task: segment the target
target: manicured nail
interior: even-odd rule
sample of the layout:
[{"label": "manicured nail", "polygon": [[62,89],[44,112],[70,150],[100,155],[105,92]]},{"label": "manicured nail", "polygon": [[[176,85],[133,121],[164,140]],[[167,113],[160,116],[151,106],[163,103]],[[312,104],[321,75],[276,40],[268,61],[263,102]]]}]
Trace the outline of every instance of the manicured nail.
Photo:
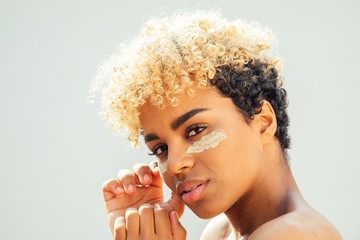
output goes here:
[{"label": "manicured nail", "polygon": [[146,208],[151,209],[152,209],[152,206],[149,204],[142,204],[139,208],[139,213],[143,211],[145,210],[143,209],[148,209]]},{"label": "manicured nail", "polygon": [[143,178],[143,179],[145,182],[149,182],[150,180],[150,176],[147,174],[145,174]]},{"label": "manicured nail", "polygon": [[134,188],[133,185],[128,185],[127,188],[128,192],[130,192],[130,193],[134,192]]},{"label": "manicured nail", "polygon": [[156,162],[154,162],[154,166],[153,164],[152,168],[154,171],[158,169],[158,163]]},{"label": "manicured nail", "polygon": [[146,207],[150,207],[151,209],[151,205],[149,204],[145,204],[147,203],[143,204],[138,208]]},{"label": "manicured nail", "polygon": [[124,192],[123,191],[121,187],[116,187],[115,191],[120,194]]},{"label": "manicured nail", "polygon": [[137,209],[135,208],[127,208],[126,210],[126,214],[128,214],[132,212],[137,212]]}]

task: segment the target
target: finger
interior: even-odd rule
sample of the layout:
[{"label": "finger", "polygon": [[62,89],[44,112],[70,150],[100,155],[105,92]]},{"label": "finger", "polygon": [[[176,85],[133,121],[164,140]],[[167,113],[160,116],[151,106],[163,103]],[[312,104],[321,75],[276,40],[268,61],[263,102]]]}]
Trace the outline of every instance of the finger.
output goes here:
[{"label": "finger", "polygon": [[176,211],[174,211],[170,213],[170,221],[171,229],[173,240],[182,240],[186,239],[186,230],[181,224],[179,221],[179,218]]},{"label": "finger", "polygon": [[126,194],[131,194],[135,193],[136,189],[135,187],[136,181],[135,176],[130,170],[126,169],[123,169],[118,172],[117,177],[119,181],[122,185]]},{"label": "finger", "polygon": [[171,239],[171,234],[170,225],[169,216],[165,209],[156,204],[154,210],[155,228],[156,234],[159,238],[164,239]]},{"label": "finger", "polygon": [[134,174],[139,178],[141,184],[146,185],[150,185],[152,181],[152,171],[149,165],[143,164],[135,164],[133,170]]},{"label": "finger", "polygon": [[139,208],[140,220],[140,238],[143,239],[149,239],[153,236],[155,235],[154,222],[154,218],[153,209],[150,205],[146,204],[144,204]]},{"label": "finger", "polygon": [[163,205],[169,214],[170,213],[173,211],[175,211],[177,212],[179,217],[181,217],[184,211],[184,206],[185,206],[181,199],[173,192],[171,194],[171,198],[165,203]]},{"label": "finger", "polygon": [[115,196],[119,196],[123,194],[124,192],[124,191],[120,183],[115,179],[109,179],[103,183],[102,188],[104,199],[106,201],[107,201],[115,197]]},{"label": "finger", "polygon": [[139,236],[139,214],[135,208],[128,208],[125,215],[126,221],[126,234],[127,240],[137,240]]},{"label": "finger", "polygon": [[159,187],[162,187],[163,181],[160,175],[160,174],[158,166],[158,162],[156,161],[152,161],[149,165],[150,168],[152,172],[152,181],[151,185]]},{"label": "finger", "polygon": [[114,235],[114,240],[125,240],[126,238],[126,228],[125,217],[123,216],[121,216],[117,218],[114,223],[114,230],[113,237]]},{"label": "finger", "polygon": [[159,174],[159,169],[157,160],[153,161],[149,164],[149,166],[151,169],[153,173]]}]

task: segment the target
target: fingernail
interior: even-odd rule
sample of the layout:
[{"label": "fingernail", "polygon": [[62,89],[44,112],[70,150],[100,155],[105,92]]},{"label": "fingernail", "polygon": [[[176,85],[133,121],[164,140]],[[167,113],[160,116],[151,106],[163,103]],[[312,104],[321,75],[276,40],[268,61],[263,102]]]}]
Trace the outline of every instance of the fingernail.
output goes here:
[{"label": "fingernail", "polygon": [[121,187],[116,187],[115,191],[120,194],[124,192],[123,191]]},{"label": "fingernail", "polygon": [[158,163],[156,161],[152,167],[153,170],[157,170],[158,168]]},{"label": "fingernail", "polygon": [[127,208],[126,210],[126,214],[128,214],[132,212],[137,212],[137,209],[135,208]]},{"label": "fingernail", "polygon": [[150,176],[147,174],[145,174],[143,178],[145,182],[149,182],[150,180]]},{"label": "fingernail", "polygon": [[151,209],[151,205],[149,204],[142,204],[139,208],[139,209],[145,207],[150,207]]},{"label": "fingernail", "polygon": [[128,185],[127,188],[128,192],[130,192],[130,193],[134,192],[134,188],[133,185]]}]

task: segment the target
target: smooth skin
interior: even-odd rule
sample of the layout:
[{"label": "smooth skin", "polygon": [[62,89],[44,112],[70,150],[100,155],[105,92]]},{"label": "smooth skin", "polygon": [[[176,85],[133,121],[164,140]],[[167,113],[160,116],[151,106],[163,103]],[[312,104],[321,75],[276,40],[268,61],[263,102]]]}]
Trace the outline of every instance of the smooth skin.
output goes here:
[{"label": "smooth skin", "polygon": [[[208,219],[215,217],[206,228],[201,239],[226,239],[232,234],[239,238],[243,237],[250,240],[269,239],[324,239],[328,240],[343,239],[332,224],[307,204],[301,195],[277,139],[274,135],[276,130],[276,116],[270,104],[265,100],[261,112],[248,124],[229,98],[224,98],[213,88],[196,91],[195,97],[190,97],[184,94],[180,97],[178,106],[162,109],[146,104],[141,108],[140,120],[143,128],[146,143],[149,149],[156,154],[159,163],[167,168],[160,176],[173,193],[172,198],[164,206],[168,212],[177,211],[181,217],[182,195],[177,186],[191,181],[207,183],[205,188],[197,200],[186,204],[197,216]],[[144,176],[150,173],[144,166],[135,167],[133,171],[121,170],[118,179],[104,184],[104,195],[110,226],[114,233],[117,227],[113,227],[118,218],[124,216],[127,208],[139,208],[142,204],[162,201],[161,179],[157,171],[151,171],[150,180]],[[228,137],[215,148],[206,150],[200,153],[185,153],[193,143],[216,129],[223,129]],[[186,232],[175,218],[169,230],[173,237]],[[128,185],[138,183],[150,185],[149,189],[136,188],[136,193],[130,191]],[[141,231],[141,227],[123,224],[125,231]],[[118,186],[124,191],[118,195],[115,190]],[[195,109],[196,114],[184,116]],[[110,192],[117,198],[108,198]],[[121,201],[122,197],[134,201]],[[152,226],[152,221],[147,218]]]}]

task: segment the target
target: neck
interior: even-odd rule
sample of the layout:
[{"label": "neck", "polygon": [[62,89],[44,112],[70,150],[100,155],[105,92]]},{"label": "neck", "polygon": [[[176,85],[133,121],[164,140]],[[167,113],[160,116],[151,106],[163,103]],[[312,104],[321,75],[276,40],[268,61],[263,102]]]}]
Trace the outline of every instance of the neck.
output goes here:
[{"label": "neck", "polygon": [[260,171],[259,176],[249,191],[245,194],[233,205],[225,212],[235,231],[243,236],[250,234],[263,224],[289,212],[293,211],[296,207],[297,203],[304,201],[298,189],[289,167],[285,160],[284,155],[279,145],[273,143],[274,144],[264,149],[264,165]]}]

